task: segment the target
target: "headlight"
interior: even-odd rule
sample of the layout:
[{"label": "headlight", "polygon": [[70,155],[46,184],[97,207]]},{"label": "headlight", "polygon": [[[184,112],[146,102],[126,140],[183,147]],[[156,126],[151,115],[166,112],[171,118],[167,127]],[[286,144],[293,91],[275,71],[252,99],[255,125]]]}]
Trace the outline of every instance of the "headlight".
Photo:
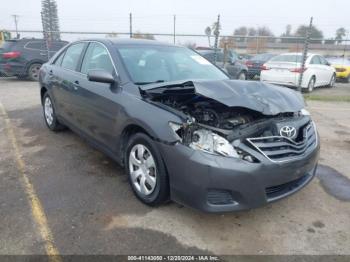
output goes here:
[{"label": "headlight", "polygon": [[194,130],[192,137],[193,140],[189,145],[191,148],[204,151],[206,152],[219,154],[225,156],[238,158],[239,157],[236,151],[230,143],[224,138],[216,134],[209,130],[205,129],[199,129],[195,131]]},{"label": "headlight", "polygon": [[223,156],[239,158],[239,156],[237,152],[231,144],[224,138],[215,133],[210,130],[201,128],[202,129],[197,129],[188,133],[190,137],[185,143],[183,137],[185,136],[183,128],[183,125],[171,122],[169,122],[169,126],[174,132],[177,139],[192,148],[196,150],[201,150],[208,153],[215,154],[223,155]]},{"label": "headlight", "polygon": [[310,112],[304,108],[300,110],[300,114],[304,116],[310,116]]}]

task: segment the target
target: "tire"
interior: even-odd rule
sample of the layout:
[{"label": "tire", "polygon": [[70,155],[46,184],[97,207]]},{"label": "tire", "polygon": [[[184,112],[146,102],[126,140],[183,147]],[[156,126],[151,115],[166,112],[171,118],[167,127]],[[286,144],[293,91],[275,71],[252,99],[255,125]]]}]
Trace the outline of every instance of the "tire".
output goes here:
[{"label": "tire", "polygon": [[43,97],[43,104],[42,102],[43,110],[44,120],[48,128],[53,131],[60,131],[66,128],[65,127],[65,126],[58,122],[55,112],[54,106],[52,102],[52,100],[48,93],[45,93]]},{"label": "tire", "polygon": [[333,88],[335,85],[336,80],[336,76],[337,75],[333,74],[330,81],[328,86],[329,88]]},{"label": "tire", "polygon": [[345,80],[346,83],[350,83],[350,73],[347,78]]},{"label": "tire", "polygon": [[315,83],[315,78],[313,75],[309,81],[307,89],[305,90],[307,93],[311,93],[313,91]]},{"label": "tire", "polygon": [[32,81],[38,81],[39,79],[39,71],[42,65],[43,64],[38,63],[34,63],[30,65],[27,72],[28,78]]},{"label": "tire", "polygon": [[169,201],[169,181],[165,166],[161,156],[152,139],[143,133],[137,133],[129,139],[125,154],[125,167],[129,180],[133,192],[138,199],[145,204],[151,206],[157,206]]},{"label": "tire", "polygon": [[247,74],[246,73],[242,71],[243,72],[240,72],[237,78],[239,80],[246,80],[247,78]]}]

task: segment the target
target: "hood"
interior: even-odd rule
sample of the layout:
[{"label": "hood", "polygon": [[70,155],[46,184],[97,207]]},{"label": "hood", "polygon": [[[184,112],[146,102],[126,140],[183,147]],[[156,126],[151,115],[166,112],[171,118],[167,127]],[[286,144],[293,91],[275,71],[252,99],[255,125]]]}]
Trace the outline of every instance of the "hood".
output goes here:
[{"label": "hood", "polygon": [[195,81],[160,83],[152,84],[144,86],[140,86],[141,90],[151,94],[153,90],[159,92],[157,89],[186,88],[190,87],[194,88],[194,92],[199,95],[215,100],[229,107],[241,107],[246,108],[260,112],[266,115],[276,115],[280,113],[293,112],[297,112],[305,107],[304,100],[300,93],[291,89],[270,84],[262,82],[254,81],[226,80],[214,80],[206,81],[198,80],[200,81]]}]

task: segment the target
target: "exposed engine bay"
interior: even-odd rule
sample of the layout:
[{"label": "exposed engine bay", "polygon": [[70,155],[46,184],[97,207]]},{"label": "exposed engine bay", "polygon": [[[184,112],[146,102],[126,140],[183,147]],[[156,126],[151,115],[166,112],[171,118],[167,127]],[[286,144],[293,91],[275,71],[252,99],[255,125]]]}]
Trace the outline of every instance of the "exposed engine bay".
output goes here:
[{"label": "exposed engine bay", "polygon": [[261,113],[247,108],[239,107],[229,107],[212,99],[201,96],[193,93],[193,90],[189,89],[184,89],[180,90],[171,90],[158,94],[154,94],[150,97],[152,101],[177,110],[187,116],[196,125],[207,128],[217,132],[225,136],[230,142],[238,138],[279,135],[277,122],[291,121],[296,122],[302,121],[298,125],[305,125],[308,120],[301,117],[298,112],[282,113],[273,116],[265,115]]},{"label": "exposed engine bay", "polygon": [[[204,85],[208,82],[203,83],[199,83],[197,87],[194,83],[190,82],[189,84],[163,86],[140,92],[146,100],[178,115],[185,120],[182,124],[178,123],[168,123],[182,143],[192,148],[231,157],[238,157],[251,162],[258,161],[253,157],[242,149],[241,144],[252,138],[272,138],[281,137],[281,141],[285,142],[286,137],[282,138],[281,131],[283,127],[294,128],[293,134],[287,138],[297,143],[305,141],[305,131],[310,124],[311,119],[308,114],[303,113],[303,107],[299,100],[294,104],[288,100],[282,101],[286,97],[279,94],[272,93],[273,89],[268,91],[270,96],[262,97],[255,95],[242,95],[235,90],[223,83],[223,90],[220,95]],[[276,90],[281,93],[285,91]],[[284,146],[279,148],[284,150]],[[293,153],[288,153],[290,157]]]}]

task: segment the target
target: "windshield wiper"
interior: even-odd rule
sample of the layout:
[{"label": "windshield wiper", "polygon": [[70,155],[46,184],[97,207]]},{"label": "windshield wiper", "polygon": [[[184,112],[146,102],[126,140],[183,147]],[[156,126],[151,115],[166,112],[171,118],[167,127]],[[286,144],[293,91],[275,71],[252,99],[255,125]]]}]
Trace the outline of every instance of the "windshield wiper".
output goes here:
[{"label": "windshield wiper", "polygon": [[136,85],[145,85],[155,83],[162,83],[166,81],[164,80],[156,80],[158,81],[146,82],[135,82]]}]

